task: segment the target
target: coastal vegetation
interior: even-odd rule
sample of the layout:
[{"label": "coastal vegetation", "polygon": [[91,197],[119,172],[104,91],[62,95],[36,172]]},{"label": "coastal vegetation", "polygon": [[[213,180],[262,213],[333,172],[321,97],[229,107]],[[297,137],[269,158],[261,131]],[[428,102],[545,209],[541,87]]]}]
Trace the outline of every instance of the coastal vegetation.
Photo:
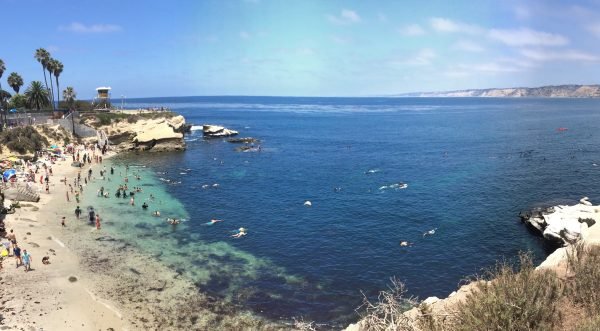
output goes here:
[{"label": "coastal vegetation", "polygon": [[[570,329],[583,331],[600,329],[600,247],[575,245],[569,255],[566,270],[536,269],[530,254],[520,254],[519,267],[506,262],[501,262],[481,276],[477,276],[470,284],[470,289],[463,299],[442,310],[436,309],[424,302],[419,304],[412,298],[405,298],[406,290],[402,284],[393,278],[388,290],[380,292],[377,300],[365,299],[362,307],[361,325],[364,330],[429,330],[433,331],[508,330],[561,330]],[[416,309],[408,311],[412,306]]]},{"label": "coastal vegetation", "polygon": [[41,150],[49,144],[48,140],[42,135],[32,126],[27,126],[23,127],[18,127],[8,131],[4,131],[0,133],[0,152],[2,152],[2,146],[5,146],[12,151],[17,152],[22,154],[31,153]]},{"label": "coastal vegetation", "polygon": [[48,92],[43,86],[41,82],[37,81],[33,81],[27,89],[25,95],[27,101],[27,105],[32,109],[39,110],[47,106],[50,102]]}]

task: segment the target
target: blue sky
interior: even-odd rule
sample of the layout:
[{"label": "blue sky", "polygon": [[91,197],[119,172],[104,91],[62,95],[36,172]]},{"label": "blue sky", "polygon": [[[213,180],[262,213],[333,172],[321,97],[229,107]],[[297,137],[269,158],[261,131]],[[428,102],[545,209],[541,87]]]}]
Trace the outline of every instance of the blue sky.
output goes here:
[{"label": "blue sky", "polygon": [[90,1],[0,0],[3,16],[3,40],[0,56],[6,63],[7,71],[2,78],[3,88],[10,72],[15,71],[22,75],[27,85],[32,80],[43,80],[41,67],[33,58],[34,50],[43,46],[65,65],[60,87],[73,86],[81,98],[91,98],[96,86],[111,85],[114,97],[129,97],[207,95],[370,96],[408,92],[575,83],[586,84],[597,83],[600,76],[600,1],[358,1],[294,0]]}]

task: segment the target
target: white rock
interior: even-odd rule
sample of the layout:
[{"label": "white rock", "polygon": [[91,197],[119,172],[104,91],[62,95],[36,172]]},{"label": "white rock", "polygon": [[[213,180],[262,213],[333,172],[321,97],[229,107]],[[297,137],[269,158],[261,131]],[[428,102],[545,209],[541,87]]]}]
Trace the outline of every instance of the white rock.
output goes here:
[{"label": "white rock", "polygon": [[422,303],[427,305],[431,305],[441,300],[440,299],[440,298],[433,296],[425,299]]}]

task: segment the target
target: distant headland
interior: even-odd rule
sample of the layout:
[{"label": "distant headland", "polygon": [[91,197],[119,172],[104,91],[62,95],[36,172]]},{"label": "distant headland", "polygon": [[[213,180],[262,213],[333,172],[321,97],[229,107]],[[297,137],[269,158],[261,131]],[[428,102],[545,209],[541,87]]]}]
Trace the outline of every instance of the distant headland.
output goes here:
[{"label": "distant headland", "polygon": [[600,85],[555,85],[536,87],[495,88],[483,89],[470,89],[449,91],[429,92],[421,92],[405,93],[394,95],[396,97],[545,97],[568,98],[593,98],[600,97]]}]

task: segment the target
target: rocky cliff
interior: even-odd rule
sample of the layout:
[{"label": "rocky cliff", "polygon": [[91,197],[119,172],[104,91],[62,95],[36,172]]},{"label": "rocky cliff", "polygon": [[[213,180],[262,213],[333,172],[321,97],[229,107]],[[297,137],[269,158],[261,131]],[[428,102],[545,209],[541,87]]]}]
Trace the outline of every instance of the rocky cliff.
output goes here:
[{"label": "rocky cliff", "polygon": [[530,88],[526,87],[506,88],[474,89],[434,92],[421,92],[400,94],[395,96],[406,97],[556,97],[583,98],[600,97],[600,85],[558,85],[556,86],[546,86]]},{"label": "rocky cliff", "polygon": [[110,142],[113,145],[119,150],[142,150],[155,152],[185,150],[185,144],[182,132],[186,126],[185,118],[179,114],[175,116],[153,117],[129,117],[124,119],[117,117],[121,120],[110,120],[108,124],[100,124],[97,120],[92,117],[85,119],[85,124],[95,127],[99,131],[104,131]]}]

